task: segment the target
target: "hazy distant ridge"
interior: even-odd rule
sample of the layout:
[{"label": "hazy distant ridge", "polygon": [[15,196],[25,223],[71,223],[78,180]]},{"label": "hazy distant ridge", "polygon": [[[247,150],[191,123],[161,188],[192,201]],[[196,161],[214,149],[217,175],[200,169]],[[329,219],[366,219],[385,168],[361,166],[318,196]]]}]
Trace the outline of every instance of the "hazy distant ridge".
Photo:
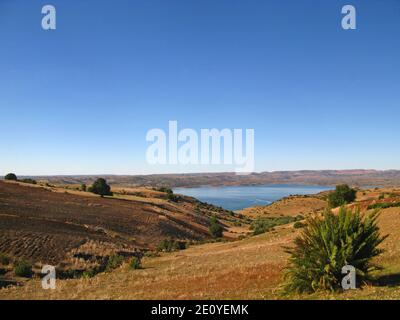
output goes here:
[{"label": "hazy distant ridge", "polygon": [[35,179],[41,180],[45,180],[51,183],[65,183],[70,184],[85,183],[89,183],[99,176],[105,177],[110,183],[114,184],[130,186],[157,186],[182,187],[191,187],[203,185],[211,185],[215,186],[222,185],[269,184],[303,184],[326,185],[334,185],[340,183],[347,183],[352,185],[365,186],[396,186],[400,185],[400,170],[370,170],[357,169],[353,170],[313,170],[291,171],[280,171],[255,173],[248,175],[237,175],[234,173],[208,173],[174,174],[140,175],[107,175],[55,176],[36,176]]}]

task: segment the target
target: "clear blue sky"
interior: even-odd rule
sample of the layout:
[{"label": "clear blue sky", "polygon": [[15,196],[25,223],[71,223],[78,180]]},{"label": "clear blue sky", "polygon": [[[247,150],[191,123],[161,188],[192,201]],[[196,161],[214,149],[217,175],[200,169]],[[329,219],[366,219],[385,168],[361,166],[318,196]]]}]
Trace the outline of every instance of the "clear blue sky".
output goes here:
[{"label": "clear blue sky", "polygon": [[[0,0],[0,108],[1,114],[0,137],[0,175],[11,171],[21,175],[56,174],[123,174],[204,171],[221,170],[215,167],[151,166],[145,162],[146,134],[150,128],[167,128],[168,120],[177,120],[179,128],[254,128],[256,171],[311,169],[338,169],[353,168],[400,169],[400,0],[329,1],[293,0],[162,0],[72,1]],[[44,31],[41,27],[41,7],[51,3],[57,8],[57,31]],[[357,8],[357,30],[344,31],[341,27],[341,7],[351,3]]]}]

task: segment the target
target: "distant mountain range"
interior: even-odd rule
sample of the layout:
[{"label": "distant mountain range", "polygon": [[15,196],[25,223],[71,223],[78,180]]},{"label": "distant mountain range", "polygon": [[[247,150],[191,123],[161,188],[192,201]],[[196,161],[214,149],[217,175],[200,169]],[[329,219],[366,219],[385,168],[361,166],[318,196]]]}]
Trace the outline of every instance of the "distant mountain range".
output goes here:
[{"label": "distant mountain range", "polygon": [[178,187],[193,187],[207,185],[213,186],[234,185],[278,184],[297,184],[320,185],[333,185],[344,183],[355,186],[400,186],[400,170],[371,170],[357,169],[355,170],[312,170],[290,171],[281,171],[254,173],[247,175],[238,175],[229,172],[223,173],[202,173],[180,174],[135,175],[81,175],[59,176],[37,176],[33,178],[51,183],[66,184],[70,184],[91,183],[95,178],[100,176],[106,178],[108,182],[114,185],[129,186],[150,186],[155,187],[159,186]]}]

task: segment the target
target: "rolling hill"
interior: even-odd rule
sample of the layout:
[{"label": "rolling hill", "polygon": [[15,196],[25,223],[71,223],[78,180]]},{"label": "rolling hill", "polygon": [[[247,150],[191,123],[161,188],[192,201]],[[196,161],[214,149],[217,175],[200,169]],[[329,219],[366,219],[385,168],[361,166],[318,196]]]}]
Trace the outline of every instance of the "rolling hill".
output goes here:
[{"label": "rolling hill", "polygon": [[[215,243],[208,243],[192,246],[185,250],[169,253],[162,253],[157,256],[148,256],[143,258],[143,269],[130,271],[125,264],[111,273],[103,273],[89,279],[58,280],[56,290],[41,290],[39,279],[29,280],[22,287],[12,286],[0,291],[0,298],[5,299],[280,299],[284,298],[297,299],[400,299],[400,207],[396,206],[400,199],[400,189],[394,188],[359,190],[355,204],[367,210],[371,206],[389,206],[381,210],[379,224],[382,234],[390,235],[380,246],[386,251],[375,260],[384,268],[373,275],[375,280],[359,289],[341,293],[319,293],[307,295],[283,297],[280,293],[280,286],[282,282],[282,272],[287,263],[288,256],[284,249],[292,245],[294,238],[302,231],[293,227],[293,223],[279,226],[268,232],[260,235],[247,237],[241,240]],[[262,211],[256,207],[254,215],[274,216],[284,214],[289,206],[293,211],[297,205],[303,209],[305,215],[320,211],[321,202],[308,202],[305,206],[303,197],[294,197],[275,202],[272,212]],[[248,208],[246,214],[252,215],[252,209]],[[321,200],[322,195],[317,195],[314,199]]]},{"label": "rolling hill", "polygon": [[224,237],[232,240],[241,234],[240,230],[232,225],[236,221],[246,222],[227,211],[198,201],[193,198],[181,196],[175,201],[168,200],[166,193],[144,188],[114,190],[114,197],[101,197],[85,192],[61,188],[0,181],[0,253],[8,255],[15,260],[25,259],[39,266],[45,264],[55,265],[63,269],[76,269],[83,270],[102,261],[114,253],[127,256],[155,249],[162,240],[171,238],[185,242],[207,241],[211,239],[209,232],[210,217],[216,215],[224,229]]}]

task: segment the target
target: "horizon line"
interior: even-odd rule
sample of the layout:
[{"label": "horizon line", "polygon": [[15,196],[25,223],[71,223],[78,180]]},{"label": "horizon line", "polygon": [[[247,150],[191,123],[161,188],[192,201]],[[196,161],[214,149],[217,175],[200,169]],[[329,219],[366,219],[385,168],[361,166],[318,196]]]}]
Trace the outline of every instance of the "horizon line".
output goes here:
[{"label": "horizon line", "polygon": [[[19,175],[21,177],[69,177],[74,176],[74,177],[97,176],[151,176],[174,175],[190,175],[213,174],[232,174],[240,176],[234,171],[223,171],[215,172],[209,171],[211,172],[190,172],[178,173],[174,172],[166,173],[157,173],[135,174],[117,174],[113,173],[91,174],[33,174],[35,175],[25,174]],[[309,169],[287,170],[259,171],[251,172],[245,175],[261,174],[266,173],[293,172],[315,172],[334,171],[338,172],[363,171],[388,172],[386,171],[400,171],[400,169],[369,169],[356,168],[352,169]],[[4,178],[5,174],[0,176]]]}]

